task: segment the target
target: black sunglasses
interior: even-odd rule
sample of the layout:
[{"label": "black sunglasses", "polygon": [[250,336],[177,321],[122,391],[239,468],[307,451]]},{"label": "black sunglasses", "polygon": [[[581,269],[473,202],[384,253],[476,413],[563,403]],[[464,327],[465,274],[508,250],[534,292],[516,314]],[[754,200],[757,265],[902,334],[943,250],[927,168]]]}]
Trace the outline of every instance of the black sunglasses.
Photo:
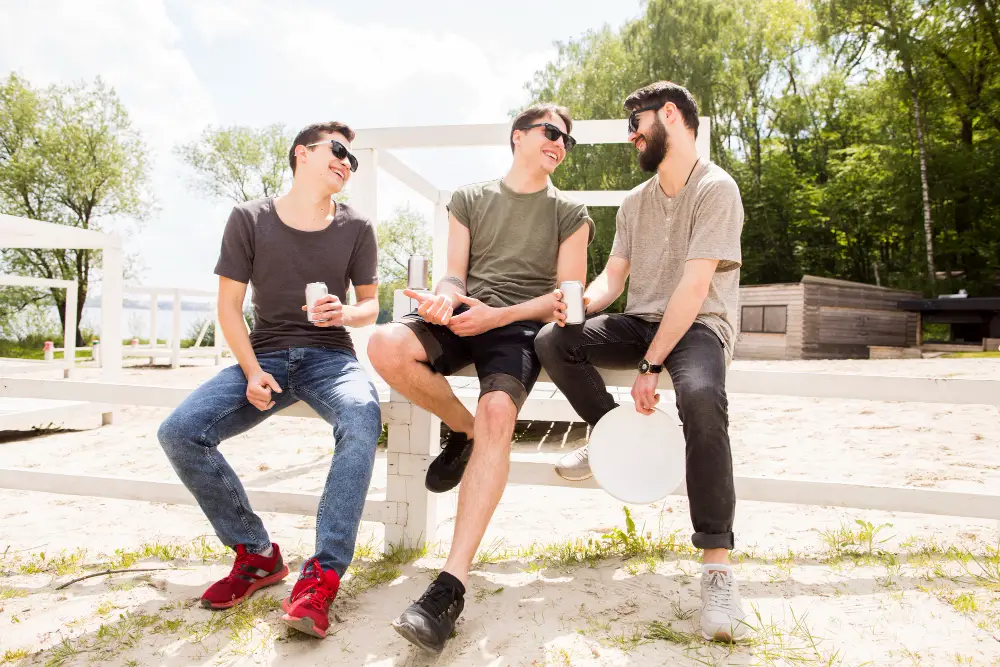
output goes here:
[{"label": "black sunglasses", "polygon": [[635,133],[638,129],[638,119],[637,117],[640,113],[651,110],[657,110],[666,104],[661,104],[648,106],[633,110],[628,117],[628,127],[629,133]]},{"label": "black sunglasses", "polygon": [[357,158],[351,153],[347,149],[343,144],[336,140],[331,139],[307,145],[306,148],[322,145],[329,144],[334,158],[342,161],[346,156],[349,160],[351,172],[356,172],[359,165]]},{"label": "black sunglasses", "polygon": [[560,129],[556,126],[550,123],[537,123],[514,129],[525,131],[538,127],[543,127],[546,138],[551,141],[556,141],[562,136],[565,150],[569,152],[574,148],[577,142],[574,138]]}]

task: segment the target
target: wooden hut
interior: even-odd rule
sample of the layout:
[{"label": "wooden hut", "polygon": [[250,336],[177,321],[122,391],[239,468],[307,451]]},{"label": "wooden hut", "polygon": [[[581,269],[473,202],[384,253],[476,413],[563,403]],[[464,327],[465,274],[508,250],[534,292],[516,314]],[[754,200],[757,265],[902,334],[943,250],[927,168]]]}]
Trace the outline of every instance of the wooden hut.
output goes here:
[{"label": "wooden hut", "polygon": [[869,346],[907,347],[918,345],[918,314],[899,311],[896,306],[899,301],[919,297],[917,293],[898,290],[866,284],[806,275],[800,282],[751,286],[741,286],[740,291],[739,335],[735,351],[736,359],[790,359],[869,358]]}]

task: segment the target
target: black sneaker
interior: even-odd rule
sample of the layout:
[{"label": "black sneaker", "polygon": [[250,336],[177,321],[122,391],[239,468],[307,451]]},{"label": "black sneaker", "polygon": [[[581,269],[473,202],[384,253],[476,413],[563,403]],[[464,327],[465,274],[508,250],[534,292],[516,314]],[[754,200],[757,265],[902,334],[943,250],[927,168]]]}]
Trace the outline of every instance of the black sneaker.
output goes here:
[{"label": "black sneaker", "polygon": [[[446,642],[452,633],[457,620],[464,608],[464,590],[460,589],[461,583],[446,573],[442,573],[427,589],[421,597],[392,622],[392,627],[402,636],[415,645],[428,652],[439,653],[443,650]],[[448,583],[446,579],[450,579],[455,583]]]},{"label": "black sneaker", "polygon": [[448,491],[456,487],[460,482],[472,453],[473,443],[464,433],[448,430],[441,443],[442,451],[431,463],[428,468],[425,480],[425,485],[428,490],[435,493],[440,493]]}]

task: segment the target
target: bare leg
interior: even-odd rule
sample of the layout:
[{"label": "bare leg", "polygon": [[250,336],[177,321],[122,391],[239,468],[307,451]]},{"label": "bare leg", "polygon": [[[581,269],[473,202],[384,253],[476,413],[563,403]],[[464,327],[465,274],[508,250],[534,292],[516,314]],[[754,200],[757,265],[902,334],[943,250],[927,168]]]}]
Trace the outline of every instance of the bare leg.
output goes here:
[{"label": "bare leg", "polygon": [[396,323],[379,326],[368,343],[368,355],[374,368],[388,384],[418,406],[436,415],[453,431],[466,433],[472,439],[474,427],[474,418],[457,397],[445,377],[433,371],[428,365],[428,358],[416,335],[404,325]]},{"label": "bare leg", "polygon": [[475,445],[460,487],[453,541],[444,569],[467,585],[469,569],[488,525],[506,486],[510,465],[510,446],[517,415],[516,405],[506,393],[495,391],[487,394],[480,399],[475,420]]}]

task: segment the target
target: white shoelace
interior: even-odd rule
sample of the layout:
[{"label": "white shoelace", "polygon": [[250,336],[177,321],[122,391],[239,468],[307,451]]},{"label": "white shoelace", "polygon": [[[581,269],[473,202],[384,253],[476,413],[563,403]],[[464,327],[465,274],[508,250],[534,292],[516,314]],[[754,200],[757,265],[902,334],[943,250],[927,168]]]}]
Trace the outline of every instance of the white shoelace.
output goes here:
[{"label": "white shoelace", "polygon": [[707,597],[705,609],[709,611],[720,611],[732,615],[735,610],[734,599],[732,592],[732,579],[725,571],[714,571],[709,573],[703,573],[703,577],[709,577],[706,581]]}]

